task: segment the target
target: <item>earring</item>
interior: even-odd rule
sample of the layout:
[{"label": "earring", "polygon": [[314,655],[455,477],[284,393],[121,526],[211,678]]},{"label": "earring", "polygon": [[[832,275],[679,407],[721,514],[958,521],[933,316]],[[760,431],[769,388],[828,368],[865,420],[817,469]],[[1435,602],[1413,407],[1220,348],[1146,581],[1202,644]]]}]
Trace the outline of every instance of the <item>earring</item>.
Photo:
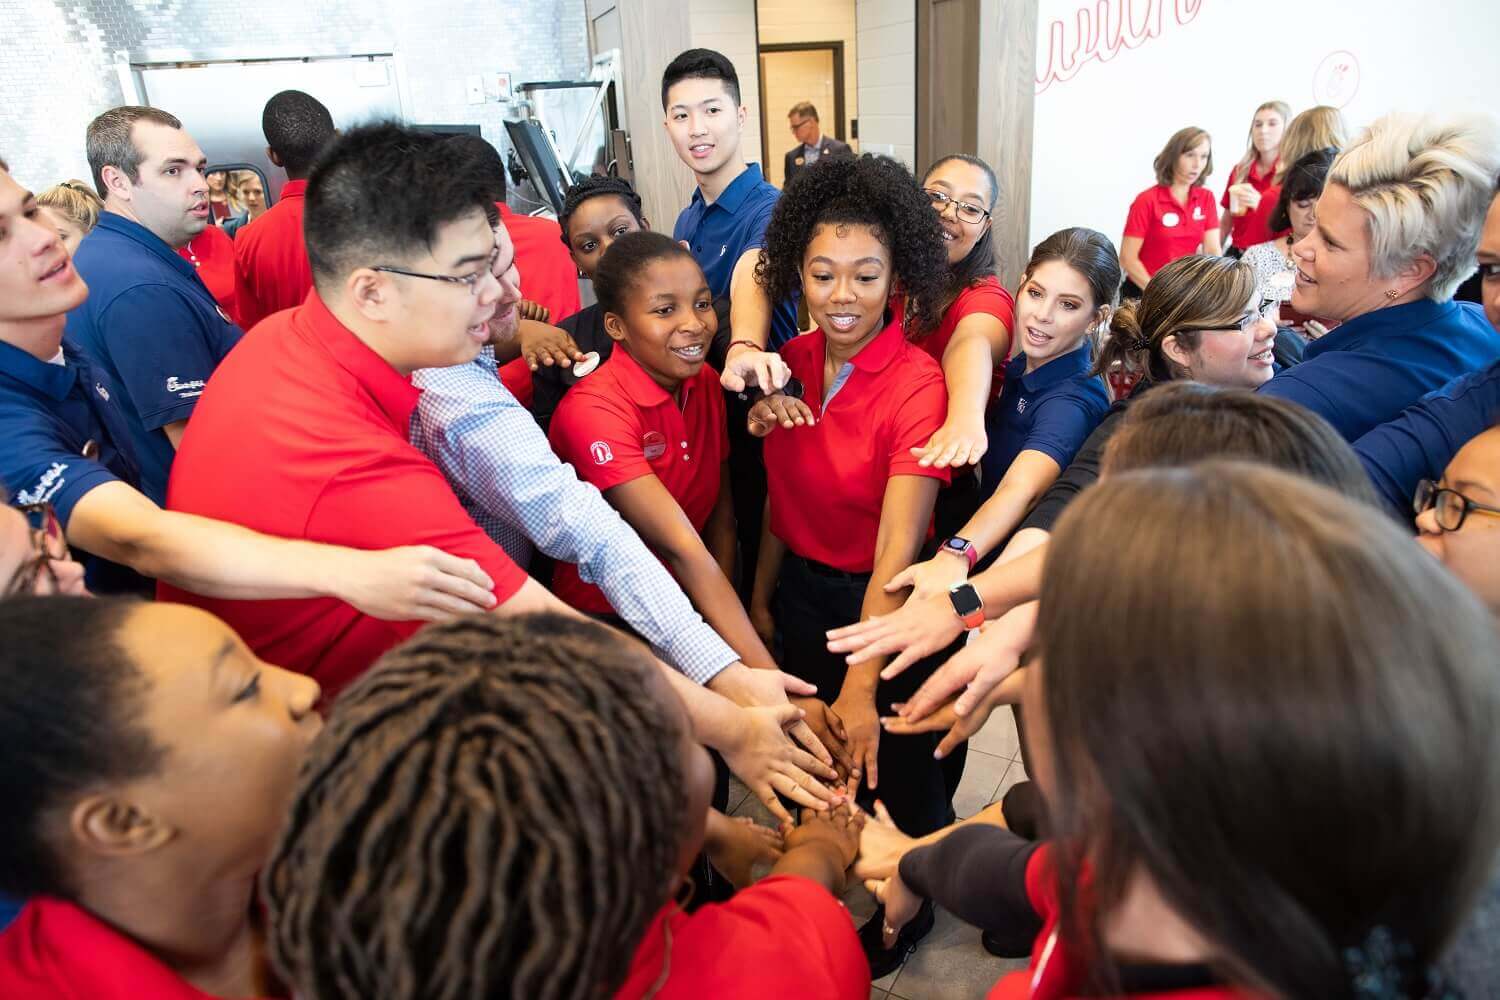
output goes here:
[{"label": "earring", "polygon": [[1389,289],[1384,292],[1385,297],[1389,300],[1393,300],[1398,297],[1400,293],[1394,289]]}]

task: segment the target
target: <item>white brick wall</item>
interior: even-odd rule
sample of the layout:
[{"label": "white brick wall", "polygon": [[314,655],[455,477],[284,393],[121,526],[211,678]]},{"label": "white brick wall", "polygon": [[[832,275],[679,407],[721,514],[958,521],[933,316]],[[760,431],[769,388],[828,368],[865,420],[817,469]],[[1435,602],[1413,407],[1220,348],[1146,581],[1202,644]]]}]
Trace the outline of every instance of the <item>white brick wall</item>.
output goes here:
[{"label": "white brick wall", "polygon": [[859,143],[862,151],[892,155],[916,169],[915,160],[915,0],[856,0],[858,73]]},{"label": "white brick wall", "polygon": [[262,0],[248,5],[209,0],[0,0],[0,24],[4,25],[4,49],[0,63],[0,151],[20,181],[37,190],[68,177],[89,178],[82,144],[86,125],[98,113],[122,102],[122,91],[114,67],[118,51],[140,60],[149,52],[213,53],[216,58],[385,51],[402,55],[410,84],[409,111],[415,121],[480,124],[486,137],[500,145],[506,108],[497,103],[470,105],[464,100],[464,75],[509,69],[515,82],[581,77],[588,69],[584,0],[518,0],[514,1],[430,0],[420,5],[397,0]]}]

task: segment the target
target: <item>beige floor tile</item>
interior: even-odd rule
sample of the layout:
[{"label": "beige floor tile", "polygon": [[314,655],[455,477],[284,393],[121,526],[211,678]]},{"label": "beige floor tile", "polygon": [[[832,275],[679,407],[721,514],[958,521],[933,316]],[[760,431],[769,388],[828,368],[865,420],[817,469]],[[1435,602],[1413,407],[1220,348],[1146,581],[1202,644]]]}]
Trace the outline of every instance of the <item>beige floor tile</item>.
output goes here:
[{"label": "beige floor tile", "polygon": [[934,928],[908,959],[888,992],[891,1000],[973,1000],[984,997],[1000,977],[1008,971],[1026,968],[1026,962],[998,959],[985,952],[980,944],[978,931],[939,907]]},{"label": "beige floor tile", "polygon": [[953,801],[954,810],[959,818],[968,818],[990,803],[1012,764],[1011,759],[993,755],[971,748],[967,757],[963,776]]},{"label": "beige floor tile", "polygon": [[1017,758],[1020,748],[1013,713],[1007,705],[996,709],[984,726],[970,741],[970,748],[1009,759]]}]

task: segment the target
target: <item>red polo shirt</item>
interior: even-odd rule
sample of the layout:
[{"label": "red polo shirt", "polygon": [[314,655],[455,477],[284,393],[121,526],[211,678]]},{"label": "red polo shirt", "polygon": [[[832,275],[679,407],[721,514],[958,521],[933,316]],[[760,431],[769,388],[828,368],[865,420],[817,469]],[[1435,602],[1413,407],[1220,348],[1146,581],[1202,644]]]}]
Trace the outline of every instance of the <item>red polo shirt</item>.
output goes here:
[{"label": "red polo shirt", "polygon": [[[553,326],[581,309],[577,268],[563,243],[559,225],[555,220],[516,214],[504,202],[498,202],[500,217],[514,245],[523,297],[548,308]],[[523,405],[529,408],[533,395],[530,370],[524,358],[519,358],[500,368],[500,379]]]},{"label": "red polo shirt", "polygon": [[1163,266],[1172,261],[1197,252],[1206,231],[1218,229],[1218,210],[1210,192],[1202,186],[1190,188],[1186,206],[1175,200],[1168,185],[1156,185],[1139,194],[1131,205],[1124,231],[1124,236],[1143,238],[1140,259],[1148,274],[1153,275]]},{"label": "red polo shirt", "polygon": [[[973,314],[989,314],[998,319],[1012,339],[1014,331],[1014,299],[995,276],[987,276],[961,290],[945,312],[937,329],[924,336],[912,338],[912,342],[941,364],[946,350],[959,323],[966,317]],[[1000,362],[995,366],[990,399],[996,398],[1003,383],[1005,365],[1010,351],[1008,346]],[[904,299],[898,294],[892,296],[890,306],[893,316],[904,316]]]},{"label": "red polo shirt", "polygon": [[[988,1000],[1076,1000],[1095,995],[1086,989],[1086,969],[1069,950],[1059,930],[1061,914],[1052,866],[1052,845],[1046,844],[1032,853],[1025,872],[1026,893],[1034,910],[1042,918],[1044,926],[1035,941],[1029,969],[1004,975],[988,993]],[[1137,992],[1127,995],[1138,1000],[1270,1000],[1262,996],[1226,986],[1206,986],[1147,993]]]},{"label": "red polo shirt", "polygon": [[211,225],[177,250],[178,255],[193,264],[198,275],[212,296],[234,322],[239,323],[239,305],[235,277],[235,242],[219,227]]},{"label": "red polo shirt", "polygon": [[[467,515],[439,469],[408,442],[408,431],[420,391],[341,324],[313,291],[301,307],[276,314],[259,324],[222,362],[209,381],[173,463],[168,492],[168,508],[240,524],[266,534],[373,550],[427,544],[478,562],[495,582],[494,597],[503,602],[520,588],[527,578]],[[161,584],[159,597],[206,608],[225,620],[261,658],[317,678],[329,700],[384,652],[418,630],[421,622],[381,622],[333,598],[265,601],[214,600]]]},{"label": "red polo shirt", "polygon": [[210,995],[195,988],[147,950],[76,905],[58,899],[40,898],[29,901],[13,923],[0,932],[0,995],[10,1000],[133,1000],[148,997],[154,1000],[214,1000]]},{"label": "red polo shirt", "polygon": [[921,475],[949,482],[949,470],[921,467],[909,449],[923,446],[946,418],[947,396],[941,368],[928,354],[905,339],[899,320],[891,322],[851,360],[852,371],[827,406],[823,406],[825,338],[821,329],[798,336],[781,347],[782,357],[804,387],[804,399],[816,418],[815,425],[786,429],[778,427],[765,438],[764,453],[771,510],[771,530],[799,555],[854,574],[872,570],[883,500],[889,478],[898,475]]},{"label": "red polo shirt", "polygon": [[239,288],[240,326],[246,330],[272,313],[300,305],[312,288],[312,275],[303,234],[306,180],[292,180],[282,188],[277,203],[259,217],[239,230],[235,238],[235,271]]},{"label": "red polo shirt", "polygon": [[[602,492],[648,475],[656,475],[700,534],[708,520],[720,495],[722,463],[728,458],[728,439],[724,399],[717,373],[705,363],[695,377],[682,383],[678,400],[656,383],[627,350],[620,348],[600,368],[576,384],[558,406],[550,425],[549,437],[556,453]],[[558,564],[552,586],[557,596],[575,608],[592,613],[613,613],[613,608],[598,588],[581,580],[573,564]]]},{"label": "red polo shirt", "polygon": [[[740,892],[724,903],[705,905],[690,916],[671,904],[659,913],[636,950],[627,981],[615,995],[616,1000],[638,1000],[648,994],[666,969],[668,975],[655,996],[660,1000],[733,1000],[768,997],[803,997],[821,1000],[865,1000],[870,994],[870,973],[847,909],[822,886],[799,876],[771,876]],[[670,945],[664,932],[670,926]]]},{"label": "red polo shirt", "polygon": [[[1240,216],[1232,216],[1231,233],[1233,245],[1244,249],[1272,239],[1274,235],[1269,226],[1269,219],[1280,193],[1280,186],[1274,183],[1276,164],[1264,174],[1259,173],[1259,158],[1252,164],[1244,180],[1260,193],[1261,199],[1256,208]],[[1231,170],[1230,180],[1220,201],[1220,206],[1227,210],[1230,205],[1229,189],[1234,183],[1234,174]]]}]

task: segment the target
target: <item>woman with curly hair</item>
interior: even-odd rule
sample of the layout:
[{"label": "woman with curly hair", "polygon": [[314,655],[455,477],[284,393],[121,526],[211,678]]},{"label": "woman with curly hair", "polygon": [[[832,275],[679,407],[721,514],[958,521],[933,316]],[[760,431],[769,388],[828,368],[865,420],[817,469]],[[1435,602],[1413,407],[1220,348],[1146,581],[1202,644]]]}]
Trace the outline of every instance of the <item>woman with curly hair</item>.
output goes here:
[{"label": "woman with curly hair", "polygon": [[[920,186],[904,166],[886,157],[828,158],[804,171],[784,192],[768,226],[756,276],[772,302],[800,291],[818,328],[783,345],[782,354],[793,378],[784,389],[757,402],[749,413],[749,433],[764,438],[769,508],[752,597],[752,619],[768,641],[779,626],[783,652],[843,722],[855,767],[850,785],[864,783],[917,830],[935,830],[952,815],[951,798],[930,737],[882,737],[878,720],[914,690],[922,671],[887,684],[880,679],[880,661],[852,669],[826,649],[826,630],[859,618],[896,609],[903,598],[884,585],[915,558],[930,532],[937,489],[950,478],[946,467],[920,465],[916,454],[943,421],[948,398],[939,364],[904,336],[903,321],[929,327],[938,322],[948,270],[940,224]],[[928,916],[898,947],[881,952],[878,913],[865,932],[875,978],[893,968],[932,922]],[[906,293],[905,315],[892,315],[889,296],[898,283]]]}]

